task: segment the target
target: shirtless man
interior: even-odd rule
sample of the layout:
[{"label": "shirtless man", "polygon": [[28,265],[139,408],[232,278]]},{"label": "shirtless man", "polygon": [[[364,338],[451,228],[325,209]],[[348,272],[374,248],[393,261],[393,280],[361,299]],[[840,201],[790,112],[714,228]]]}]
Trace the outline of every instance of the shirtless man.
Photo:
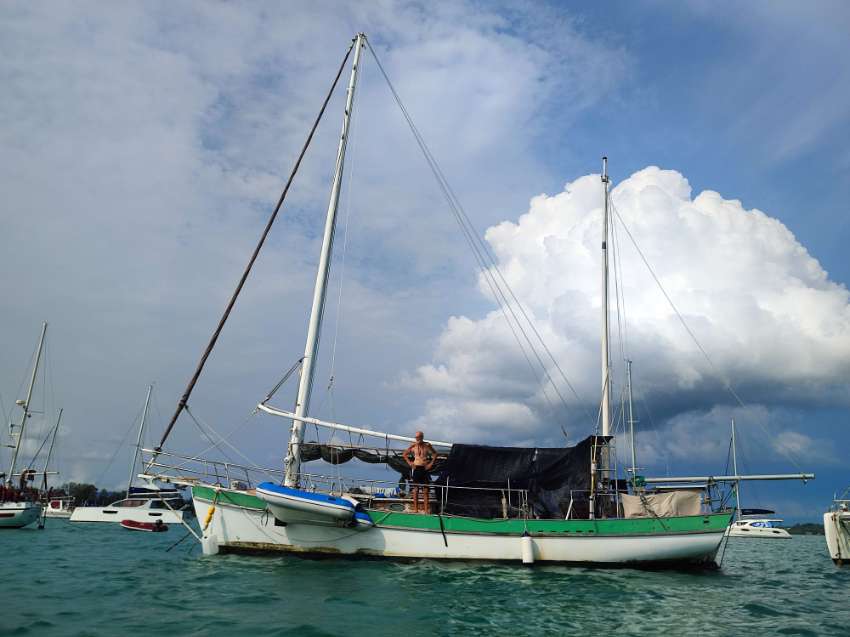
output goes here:
[{"label": "shirtless man", "polygon": [[419,512],[419,493],[423,494],[423,513],[430,513],[430,505],[429,501],[430,491],[429,487],[430,483],[429,473],[437,459],[437,453],[431,444],[424,441],[424,433],[418,430],[415,435],[416,442],[410,445],[404,453],[404,458],[412,470],[412,493],[415,514]]}]

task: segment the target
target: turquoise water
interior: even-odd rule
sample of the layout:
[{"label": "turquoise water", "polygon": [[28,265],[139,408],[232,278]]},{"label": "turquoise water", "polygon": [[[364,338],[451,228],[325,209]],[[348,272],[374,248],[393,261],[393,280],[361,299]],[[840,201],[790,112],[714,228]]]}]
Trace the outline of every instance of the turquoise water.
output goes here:
[{"label": "turquoise water", "polygon": [[164,550],[185,534],[178,526],[163,534],[133,533],[111,525],[72,525],[66,521],[48,520],[46,530],[11,530],[0,533],[0,575],[5,583],[0,623],[1,635],[395,635],[654,635],[850,635],[850,567],[838,568],[829,560],[822,536],[796,537],[789,541],[732,540],[729,544],[721,571],[702,573],[485,565],[423,562],[403,564],[380,561],[318,561],[289,557],[218,556],[204,559],[188,539],[168,553]]}]

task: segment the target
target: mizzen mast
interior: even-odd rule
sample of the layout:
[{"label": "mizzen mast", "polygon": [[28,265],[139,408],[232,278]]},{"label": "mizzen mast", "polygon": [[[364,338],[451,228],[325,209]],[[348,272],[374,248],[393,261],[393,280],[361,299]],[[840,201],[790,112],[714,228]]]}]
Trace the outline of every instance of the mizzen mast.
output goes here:
[{"label": "mizzen mast", "polygon": [[602,157],[603,164],[601,179],[603,186],[604,200],[603,219],[602,256],[602,336],[601,340],[602,382],[601,421],[601,436],[610,436],[610,389],[611,383],[610,374],[609,333],[609,268],[608,247],[609,221],[609,196],[608,192],[609,180],[607,169],[607,157]]},{"label": "mizzen mast", "polygon": [[[366,41],[366,35],[360,32],[355,39],[355,51],[347,93],[346,102],[335,170],[333,178],[313,299],[295,409],[295,413],[298,418],[306,417],[309,408],[314,374],[327,288],[336,222],[336,216],[342,182],[345,156],[361,53]],[[285,462],[285,485],[291,487],[297,486],[300,470],[300,447],[303,437],[305,425],[302,420],[292,420],[291,435]]]}]

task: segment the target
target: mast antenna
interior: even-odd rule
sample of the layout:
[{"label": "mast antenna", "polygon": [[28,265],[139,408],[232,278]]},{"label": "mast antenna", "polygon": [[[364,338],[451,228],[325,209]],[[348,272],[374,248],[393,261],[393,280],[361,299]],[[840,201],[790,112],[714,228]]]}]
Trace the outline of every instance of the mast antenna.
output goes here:
[{"label": "mast antenna", "polygon": [[601,179],[603,186],[604,205],[603,212],[602,259],[602,340],[601,354],[602,366],[602,381],[603,385],[602,394],[601,416],[602,422],[602,436],[610,436],[610,364],[609,341],[609,269],[608,246],[609,222],[609,198],[608,194],[609,180],[607,169],[608,157],[602,157],[602,172]]}]

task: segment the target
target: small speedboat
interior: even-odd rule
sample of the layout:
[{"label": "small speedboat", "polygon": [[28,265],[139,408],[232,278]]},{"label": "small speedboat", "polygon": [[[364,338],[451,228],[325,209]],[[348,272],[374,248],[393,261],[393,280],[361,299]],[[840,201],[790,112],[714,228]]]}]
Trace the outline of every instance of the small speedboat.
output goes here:
[{"label": "small speedboat", "polygon": [[150,522],[140,522],[128,519],[120,521],[120,525],[124,528],[129,530],[149,532],[163,532],[168,530],[168,526],[160,521],[154,523]]}]

